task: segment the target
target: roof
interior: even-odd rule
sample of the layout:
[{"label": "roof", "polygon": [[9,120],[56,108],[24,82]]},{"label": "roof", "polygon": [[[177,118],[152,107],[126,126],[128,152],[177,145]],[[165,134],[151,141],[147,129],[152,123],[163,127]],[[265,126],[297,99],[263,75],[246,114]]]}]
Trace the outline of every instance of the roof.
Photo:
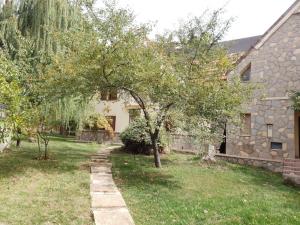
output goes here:
[{"label": "roof", "polygon": [[300,13],[300,0],[296,0],[284,13],[268,30],[264,33],[254,46],[253,46],[244,54],[242,54],[242,55],[236,63],[238,64],[246,58],[250,53],[254,49],[258,49],[263,46],[266,41],[281,27],[292,15]]},{"label": "roof", "polygon": [[260,36],[255,36],[243,38],[239,39],[220,42],[221,46],[223,46],[226,50],[227,48],[228,53],[231,54],[243,53],[249,51],[259,40],[262,36],[258,35]]},{"label": "roof", "polygon": [[258,41],[254,47],[256,49],[258,49],[263,46],[266,41],[285,23],[292,15],[300,13],[300,0],[296,0],[282,15],[267,31],[263,34],[262,38]]}]

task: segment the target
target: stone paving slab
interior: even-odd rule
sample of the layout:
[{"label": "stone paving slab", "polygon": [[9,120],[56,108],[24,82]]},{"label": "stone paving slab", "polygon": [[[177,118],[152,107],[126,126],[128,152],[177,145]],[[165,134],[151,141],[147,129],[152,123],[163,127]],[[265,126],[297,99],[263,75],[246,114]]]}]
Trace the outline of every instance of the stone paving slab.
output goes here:
[{"label": "stone paving slab", "polygon": [[112,177],[109,177],[105,176],[105,175],[104,173],[102,177],[99,177],[95,178],[91,177],[91,184],[106,185],[115,185],[114,181],[113,181]]},{"label": "stone paving slab", "polygon": [[101,155],[103,156],[97,155],[99,156],[92,156],[91,159],[108,159],[108,156]]},{"label": "stone paving slab", "polygon": [[111,173],[111,169],[110,167],[100,166],[91,166],[91,173]]},{"label": "stone paving slab", "polygon": [[127,208],[114,208],[112,209],[107,209],[93,210],[94,219],[96,224],[97,225],[134,225],[134,222]]},{"label": "stone paving slab", "polygon": [[105,208],[122,207],[126,207],[126,204],[120,192],[116,192],[112,193],[92,193],[92,208]]},{"label": "stone paving slab", "polygon": [[114,192],[118,191],[115,185],[113,184],[96,184],[92,183],[90,186],[91,193],[92,192]]},{"label": "stone paving slab", "polygon": [[96,225],[134,225],[134,222],[128,210],[125,202],[121,194],[118,190],[114,182],[112,177],[111,170],[112,165],[113,164],[109,163],[108,157],[111,151],[117,147],[112,147],[91,156],[91,182],[90,186],[92,203],[91,203],[94,220]]},{"label": "stone paving slab", "polygon": [[113,180],[112,175],[113,174],[105,173],[107,174],[95,173],[91,173],[91,182],[96,181],[97,183],[97,181],[102,179],[107,180]]},{"label": "stone paving slab", "polygon": [[103,167],[107,167],[111,168],[112,166],[112,164],[111,163],[99,162],[101,163],[97,162],[91,162],[90,165],[91,167],[95,166],[93,167],[99,167],[99,166]]},{"label": "stone paving slab", "polygon": [[94,164],[97,163],[102,163],[109,164],[109,160],[105,159],[93,159],[91,160],[93,164],[94,162]]}]

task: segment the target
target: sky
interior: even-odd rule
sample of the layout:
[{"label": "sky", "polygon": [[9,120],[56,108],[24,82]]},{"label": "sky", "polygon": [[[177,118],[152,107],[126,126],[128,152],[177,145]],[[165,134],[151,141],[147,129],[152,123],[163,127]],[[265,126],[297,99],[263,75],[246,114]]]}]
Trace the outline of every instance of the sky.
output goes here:
[{"label": "sky", "polygon": [[[118,0],[119,4],[133,9],[139,22],[155,22],[156,25],[152,34],[162,33],[166,30],[171,30],[177,27],[180,20],[193,16],[200,16],[206,9],[213,10],[225,6],[225,11],[224,18],[233,18],[234,21],[224,38],[224,40],[228,40],[235,39],[263,34],[293,3],[296,0]],[[100,5],[101,0],[96,4]]]}]

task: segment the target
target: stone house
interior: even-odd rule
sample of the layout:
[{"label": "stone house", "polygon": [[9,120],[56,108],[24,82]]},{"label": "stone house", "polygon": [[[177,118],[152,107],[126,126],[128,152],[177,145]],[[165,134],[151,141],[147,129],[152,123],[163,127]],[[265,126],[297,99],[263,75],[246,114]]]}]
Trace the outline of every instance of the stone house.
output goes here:
[{"label": "stone house", "polygon": [[[297,0],[261,37],[256,37],[258,40],[252,46],[238,61],[236,69],[228,75],[229,79],[233,76],[239,76],[243,82],[255,84],[258,88],[255,92],[252,101],[248,104],[243,106],[244,112],[241,116],[242,126],[239,128],[228,125],[226,135],[226,154],[245,157],[251,157],[263,159],[278,160],[286,158],[300,158],[300,153],[299,146],[300,112],[295,112],[292,108],[292,102],[290,96],[290,91],[300,91],[300,0]],[[238,49],[235,51],[241,51],[244,49]]]}]

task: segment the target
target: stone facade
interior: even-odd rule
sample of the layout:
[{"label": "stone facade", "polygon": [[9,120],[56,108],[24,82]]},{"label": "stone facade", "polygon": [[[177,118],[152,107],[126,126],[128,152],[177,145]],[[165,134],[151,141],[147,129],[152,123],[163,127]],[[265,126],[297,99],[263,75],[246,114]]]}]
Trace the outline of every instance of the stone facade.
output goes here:
[{"label": "stone facade", "polygon": [[[299,8],[293,9],[292,15],[285,21],[270,35],[270,31],[266,33],[264,37],[269,36],[262,44],[251,49],[248,53],[240,62],[235,70],[229,76],[236,76],[242,74],[245,69],[251,65],[251,69],[250,82],[257,85],[253,100],[250,104],[244,106],[244,112],[251,114],[251,134],[248,136],[242,136],[239,128],[229,125],[227,131],[227,154],[248,157],[254,157],[268,159],[299,158],[299,114],[294,112],[291,107],[291,103],[289,96],[290,91],[295,90],[300,91],[300,12],[299,1],[293,5]],[[272,149],[271,142],[280,144],[280,148]],[[272,132],[268,134],[268,124],[271,128]],[[278,25],[277,22],[271,30]]]}]

